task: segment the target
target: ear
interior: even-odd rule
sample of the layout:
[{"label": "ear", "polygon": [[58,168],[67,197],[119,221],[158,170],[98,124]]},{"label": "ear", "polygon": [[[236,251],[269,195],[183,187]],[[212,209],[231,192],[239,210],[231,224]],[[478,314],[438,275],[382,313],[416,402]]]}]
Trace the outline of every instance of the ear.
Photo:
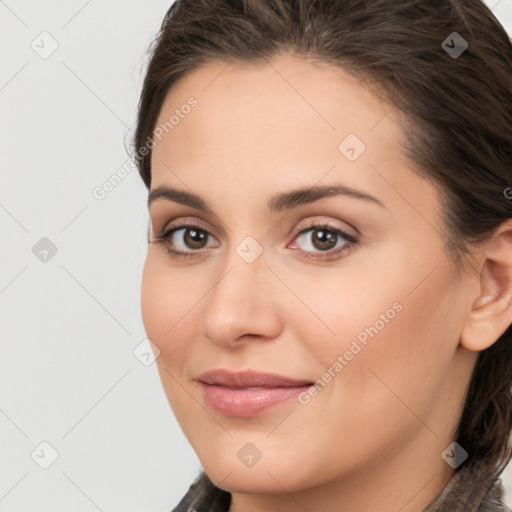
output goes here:
[{"label": "ear", "polygon": [[512,218],[500,225],[491,238],[484,243],[478,260],[481,267],[477,278],[479,282],[477,288],[478,294],[472,305],[472,309],[468,313],[461,335],[461,345],[465,348],[472,351],[481,351],[493,345],[512,323]]}]

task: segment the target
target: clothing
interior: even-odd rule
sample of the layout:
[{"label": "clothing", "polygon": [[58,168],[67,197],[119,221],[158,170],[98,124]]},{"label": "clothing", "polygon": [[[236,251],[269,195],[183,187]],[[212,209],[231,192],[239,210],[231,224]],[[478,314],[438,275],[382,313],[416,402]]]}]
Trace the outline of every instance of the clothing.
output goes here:
[{"label": "clothing", "polygon": [[503,502],[504,491],[500,475],[507,464],[502,464],[491,476],[482,477],[488,469],[486,463],[480,461],[475,463],[461,466],[441,493],[425,508],[423,512],[512,512]]},{"label": "clothing", "polygon": [[[488,468],[484,462],[479,461],[474,463],[461,465],[443,490],[422,512],[512,512],[503,502],[503,485],[500,476],[506,464],[502,464],[489,478],[483,476]],[[231,501],[231,494],[215,486],[202,470],[179,503],[171,512],[228,512]]]}]

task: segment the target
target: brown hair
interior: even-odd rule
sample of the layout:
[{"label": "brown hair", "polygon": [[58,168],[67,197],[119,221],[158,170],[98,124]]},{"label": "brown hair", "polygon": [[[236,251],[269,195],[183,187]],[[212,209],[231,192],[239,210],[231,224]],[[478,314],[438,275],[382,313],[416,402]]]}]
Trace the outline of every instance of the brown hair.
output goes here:
[{"label": "brown hair", "polygon": [[[478,0],[178,0],[169,9],[150,50],[151,55],[140,98],[134,143],[139,172],[148,190],[151,184],[151,153],[142,156],[141,150],[153,132],[165,95],[181,76],[210,61],[262,63],[279,53],[286,52],[339,66],[368,85],[403,112],[405,149],[414,170],[435,183],[443,199],[443,238],[448,255],[460,271],[465,265],[463,255],[470,253],[469,246],[487,240],[502,222],[512,217],[512,202],[504,191],[512,184],[512,45],[507,33],[489,9]],[[490,472],[504,467],[510,456],[509,438],[512,427],[512,327],[510,325],[494,345],[479,353],[455,439],[469,454],[468,460],[488,460]],[[461,49],[455,31],[469,46],[459,55],[450,54],[450,48]]]}]

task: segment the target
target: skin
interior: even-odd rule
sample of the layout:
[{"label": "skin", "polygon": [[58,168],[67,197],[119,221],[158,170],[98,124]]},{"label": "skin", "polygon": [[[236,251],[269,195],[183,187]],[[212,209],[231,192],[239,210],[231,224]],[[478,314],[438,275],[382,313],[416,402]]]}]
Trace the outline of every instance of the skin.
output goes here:
[{"label": "skin", "polygon": [[[213,208],[214,215],[161,198],[150,205],[151,237],[143,273],[141,296],[142,315],[147,335],[160,351],[156,363],[171,408],[207,474],[216,485],[232,493],[231,512],[282,511],[421,511],[441,492],[455,472],[440,455],[453,440],[477,353],[493,344],[512,321],[510,301],[512,276],[510,224],[505,224],[492,240],[472,253],[468,271],[458,276],[442,245],[439,195],[433,184],[414,173],[401,148],[402,126],[397,112],[341,69],[284,54],[262,65],[211,62],[187,74],[168,92],[157,123],[163,123],[193,95],[199,104],[153,148],[151,191],[163,184],[198,194]],[[361,333],[397,302],[403,307],[306,405],[293,400],[269,412],[250,418],[228,418],[208,408],[196,379],[200,373],[214,368],[253,369],[317,381]],[[347,196],[331,196],[283,213],[267,213],[266,204],[274,194],[302,186],[312,187],[341,183],[377,197],[385,206]],[[359,237],[359,243],[330,258],[320,244],[314,242],[315,228],[298,237],[299,229],[322,221]],[[199,223],[209,235],[203,245],[187,246],[183,229],[167,240],[176,251],[197,252],[189,259],[174,259],[154,237],[172,224]],[[356,134],[367,148],[355,161],[349,161],[337,148],[348,134]],[[251,264],[242,259],[235,249],[248,235],[254,238],[264,252]],[[246,468],[236,454],[249,441],[263,453],[257,464]],[[325,255],[326,259],[310,259],[307,254]],[[348,242],[337,237],[337,248]]]}]

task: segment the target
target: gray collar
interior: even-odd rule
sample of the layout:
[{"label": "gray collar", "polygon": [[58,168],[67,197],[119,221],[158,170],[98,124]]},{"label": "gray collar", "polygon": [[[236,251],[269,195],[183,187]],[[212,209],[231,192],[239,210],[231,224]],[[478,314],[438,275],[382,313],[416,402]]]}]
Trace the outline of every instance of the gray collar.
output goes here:
[{"label": "gray collar", "polygon": [[504,491],[500,476],[507,463],[501,465],[489,475],[489,465],[484,461],[478,461],[460,467],[440,494],[422,512],[512,512],[503,502]]}]

